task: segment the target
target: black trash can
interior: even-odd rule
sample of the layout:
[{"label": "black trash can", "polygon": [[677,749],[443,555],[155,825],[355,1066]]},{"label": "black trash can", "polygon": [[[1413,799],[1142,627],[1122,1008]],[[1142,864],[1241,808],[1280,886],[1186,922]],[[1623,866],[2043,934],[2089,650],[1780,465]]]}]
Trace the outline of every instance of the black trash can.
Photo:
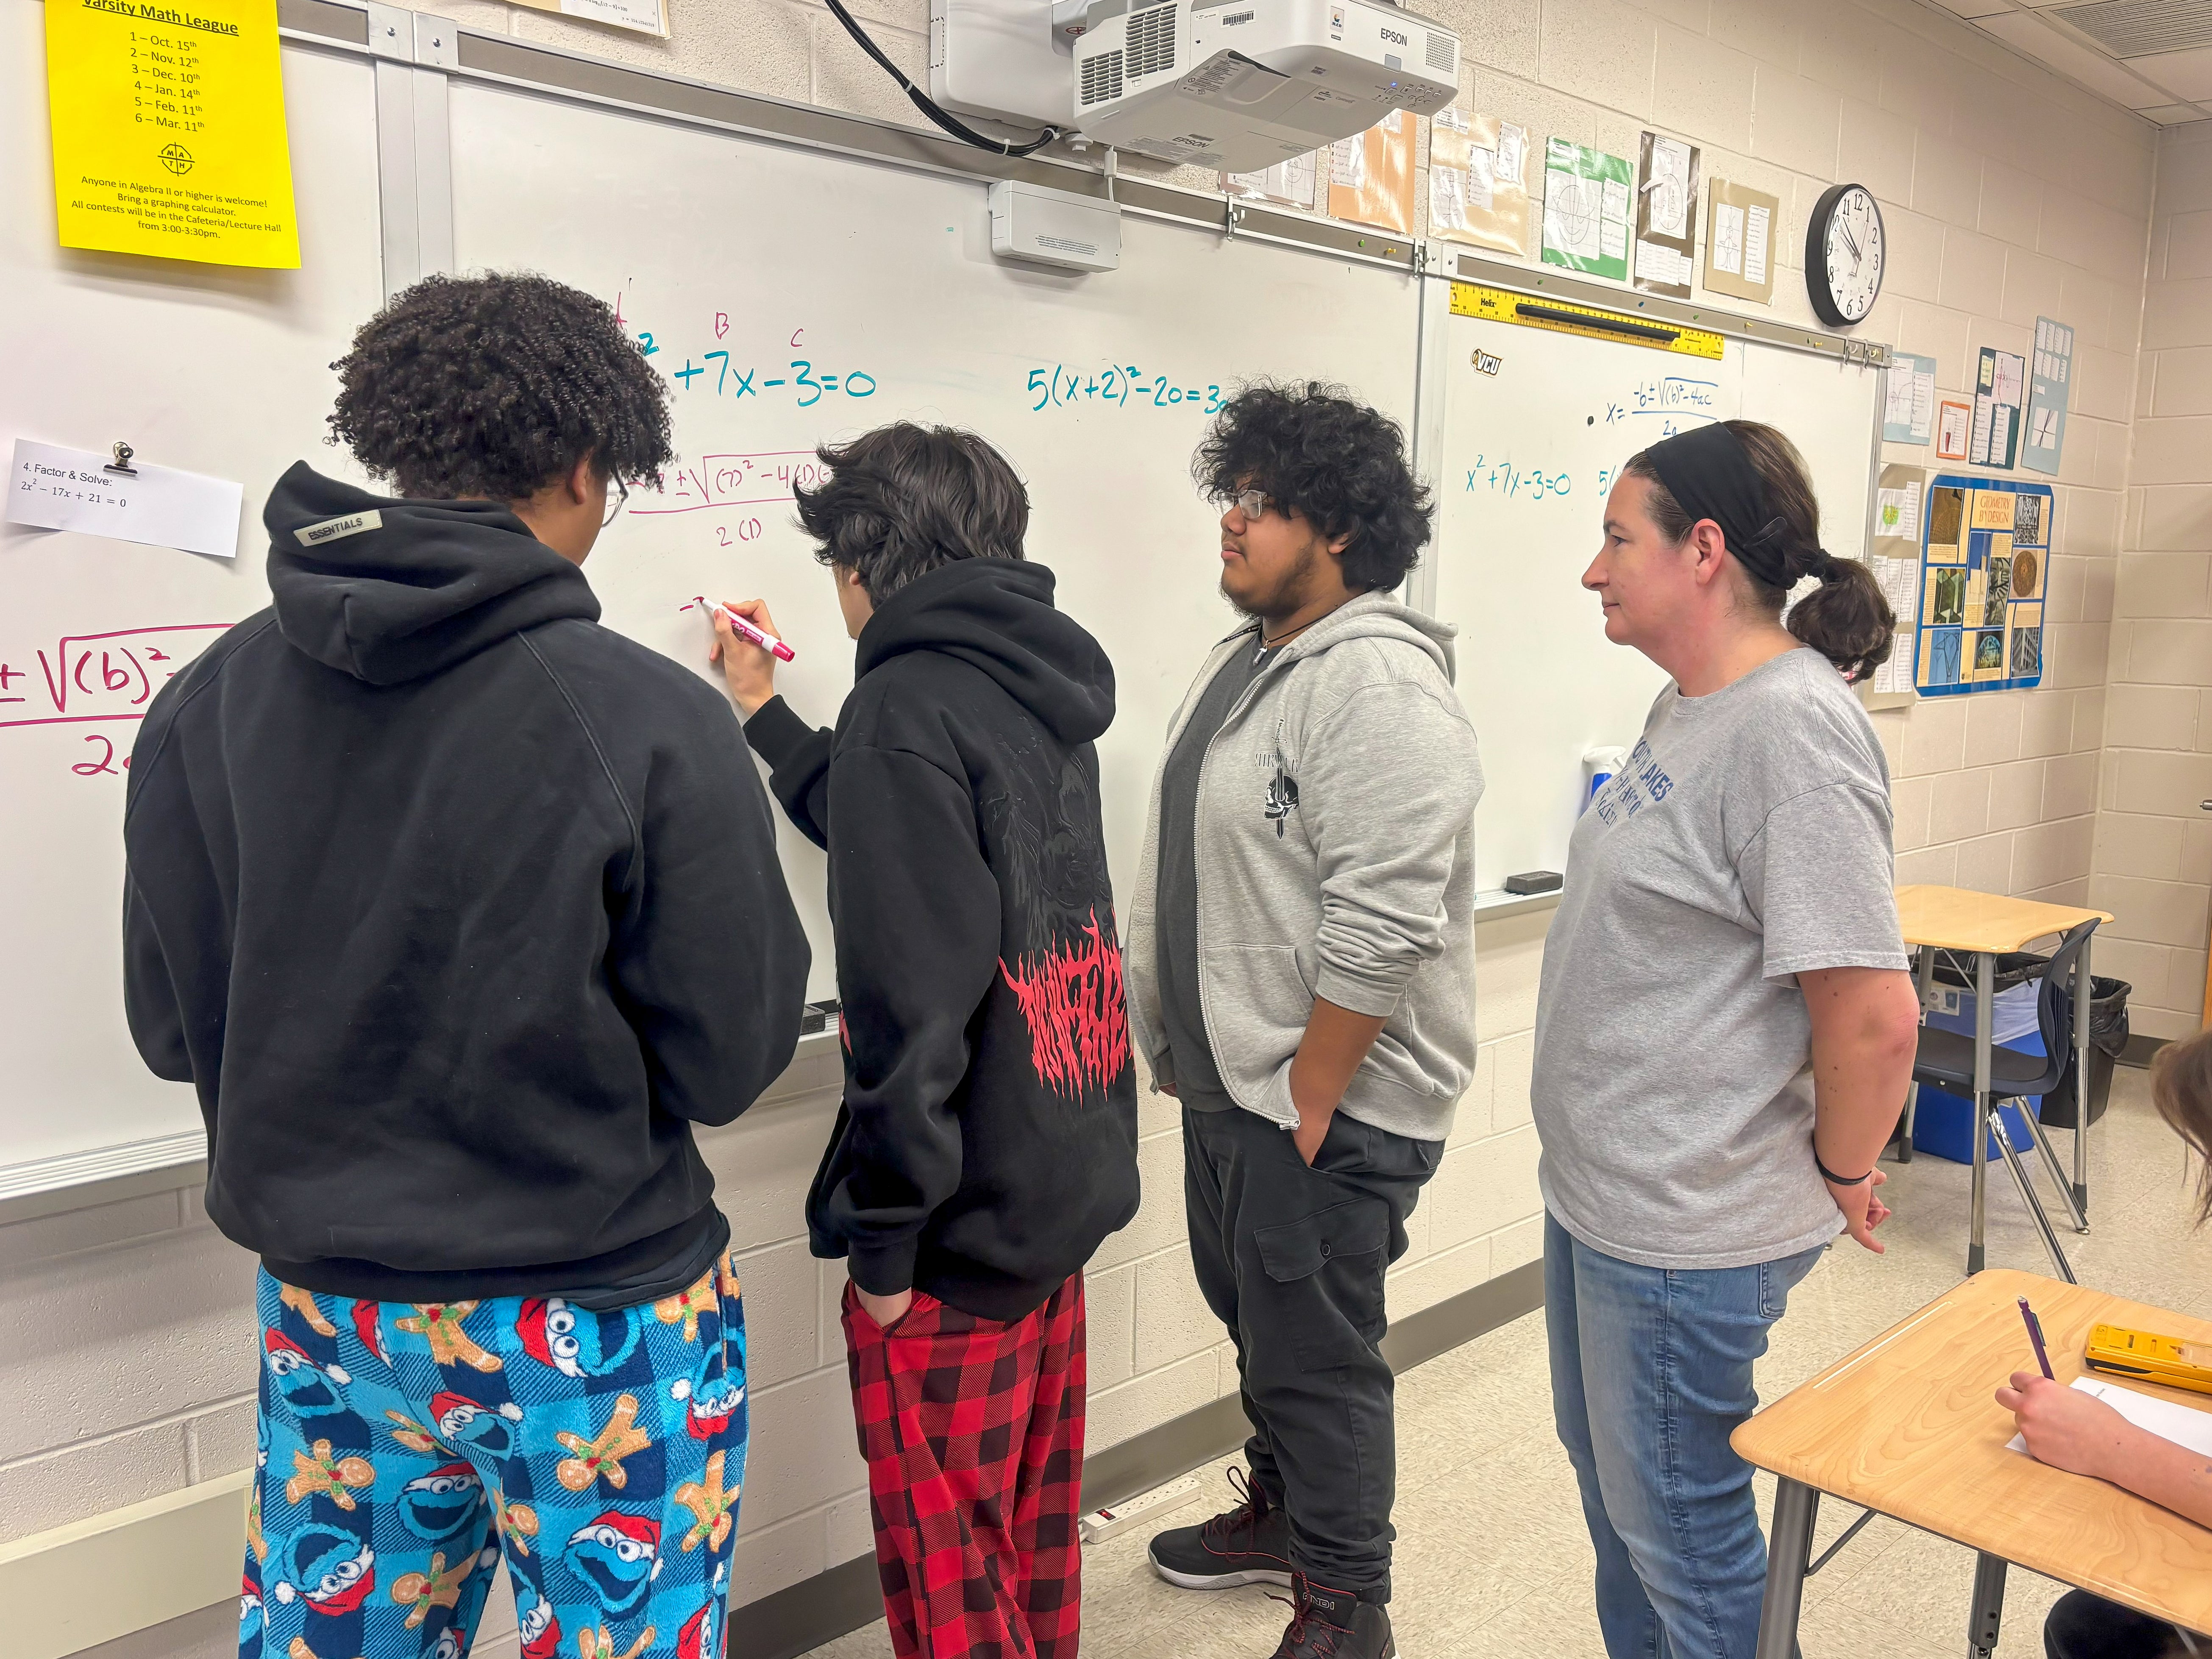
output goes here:
[{"label": "black trash can", "polygon": [[[2093,1125],[2104,1115],[2108,1103],[2114,1063],[2127,1046],[2130,1033],[2127,1003],[2132,988],[2126,981],[2093,975],[2089,1027],[2091,1048],[2087,1119]],[[2067,1071],[2055,1091],[2045,1097],[2039,1118],[2046,1127],[2074,1128],[2077,1121],[2077,1054],[2070,1058]]]},{"label": "black trash can", "polygon": [[[2094,1126],[2106,1110],[2114,1063],[2125,1048],[2130,1035],[2128,1005],[2131,985],[2118,979],[2093,975],[2090,1015],[2091,1073],[2089,1083],[2089,1121]],[[2065,1072],[2055,1091],[2045,1097],[2038,1116],[2044,1127],[2072,1129],[2076,1124],[2078,1055],[2070,1054]],[[1993,967],[1993,989],[2002,991],[2041,977],[2050,958],[2036,951],[1999,954]],[[1955,961],[1949,953],[1940,953],[1933,976],[1936,983],[1971,990],[1973,985],[1966,958]]]}]

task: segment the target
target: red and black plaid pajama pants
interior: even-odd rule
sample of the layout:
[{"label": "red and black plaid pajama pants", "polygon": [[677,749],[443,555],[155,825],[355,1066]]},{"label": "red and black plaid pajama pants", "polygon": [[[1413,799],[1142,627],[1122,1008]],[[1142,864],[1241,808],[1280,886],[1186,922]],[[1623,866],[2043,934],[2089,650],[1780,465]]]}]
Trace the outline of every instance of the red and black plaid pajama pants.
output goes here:
[{"label": "red and black plaid pajama pants", "polygon": [[1077,1659],[1080,1592],[1079,1510],[1085,1417],[1085,1332],[1082,1279],[1075,1274],[1026,1318],[1006,1323],[968,1315],[917,1291],[910,1310],[885,1333],[847,1288],[843,1313],[860,1447],[869,1466],[872,1512],[888,1622],[897,1659]]}]

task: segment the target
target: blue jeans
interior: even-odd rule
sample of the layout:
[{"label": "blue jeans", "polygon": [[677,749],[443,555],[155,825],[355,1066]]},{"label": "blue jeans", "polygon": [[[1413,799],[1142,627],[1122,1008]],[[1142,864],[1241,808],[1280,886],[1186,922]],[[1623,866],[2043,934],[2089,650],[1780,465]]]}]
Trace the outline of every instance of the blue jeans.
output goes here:
[{"label": "blue jeans", "polygon": [[1765,1547],[1756,1517],[1750,1467],[1730,1449],[1730,1433],[1757,1408],[1753,1369],[1791,1291],[1820,1257],[1823,1247],[1770,1262],[1729,1269],[1669,1270],[1630,1264],[1584,1246],[1547,1214],[1545,1258],[1546,1309],[1556,1427],[1577,1476],[1587,1523],[1595,1548],[1597,1612],[1609,1659],[1749,1659],[1757,1635],[1765,1573]]}]

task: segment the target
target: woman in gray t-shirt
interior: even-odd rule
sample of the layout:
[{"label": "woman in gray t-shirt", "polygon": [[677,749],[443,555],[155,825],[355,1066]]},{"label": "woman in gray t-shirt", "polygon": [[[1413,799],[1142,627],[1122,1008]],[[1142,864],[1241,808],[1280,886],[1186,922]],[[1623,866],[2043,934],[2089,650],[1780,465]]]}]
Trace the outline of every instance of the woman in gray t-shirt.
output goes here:
[{"label": "woman in gray t-shirt", "polygon": [[[1765,1565],[1747,1466],[1729,1447],[1730,1432],[1756,1408],[1752,1369],[1793,1287],[1839,1231],[1880,1252],[1877,1157],[1896,1123],[1909,1081],[1919,1017],[1894,907],[1887,767],[1869,721],[1847,684],[1887,659],[1895,622],[1867,569],[1820,549],[1817,505],[1800,455],[1775,428],[1735,420],[1692,430],[1634,457],[1609,495],[1601,549],[1582,580],[1601,599],[1607,638],[1640,650],[1671,675],[1628,762],[1594,799],[1573,833],[1563,900],[1547,939],[1537,1021],[1533,1094],[1547,1212],[1547,1304],[1556,1422],[1576,1470],[1596,1554],[1599,1622],[1613,1659],[1665,1651],[1678,1659],[1749,1654],[1757,1633]],[[1781,619],[1785,594],[1807,575],[1822,583]]]}]

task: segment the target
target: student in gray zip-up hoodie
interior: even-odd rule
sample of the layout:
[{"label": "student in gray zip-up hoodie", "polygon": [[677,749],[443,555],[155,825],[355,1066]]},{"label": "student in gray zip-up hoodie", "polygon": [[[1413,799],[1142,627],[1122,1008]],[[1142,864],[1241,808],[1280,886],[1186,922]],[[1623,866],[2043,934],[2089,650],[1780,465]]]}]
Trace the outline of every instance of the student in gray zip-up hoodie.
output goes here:
[{"label": "student in gray zip-up hoodie", "polygon": [[1429,537],[1428,492],[1411,477],[1395,424],[1329,388],[1256,386],[1225,404],[1196,460],[1200,483],[1222,502],[1221,591],[1252,621],[1213,652],[1171,726],[1152,804],[1124,956],[1133,1032],[1158,1088],[1183,1103],[1190,1247],[1200,1288],[1235,1340],[1252,1437],[1238,1506],[1202,1525],[1162,1533],[1151,1546],[1157,1572],[1187,1589],[1269,1582],[1292,1585],[1297,1600],[1279,1655],[1389,1659],[1389,1577],[1395,1468],[1389,1368],[1381,1357],[1384,1268],[1407,1248],[1404,1224],[1431,1175],[1475,1064],[1473,812],[1483,787],[1475,735],[1451,687],[1453,630],[1390,599]]}]

